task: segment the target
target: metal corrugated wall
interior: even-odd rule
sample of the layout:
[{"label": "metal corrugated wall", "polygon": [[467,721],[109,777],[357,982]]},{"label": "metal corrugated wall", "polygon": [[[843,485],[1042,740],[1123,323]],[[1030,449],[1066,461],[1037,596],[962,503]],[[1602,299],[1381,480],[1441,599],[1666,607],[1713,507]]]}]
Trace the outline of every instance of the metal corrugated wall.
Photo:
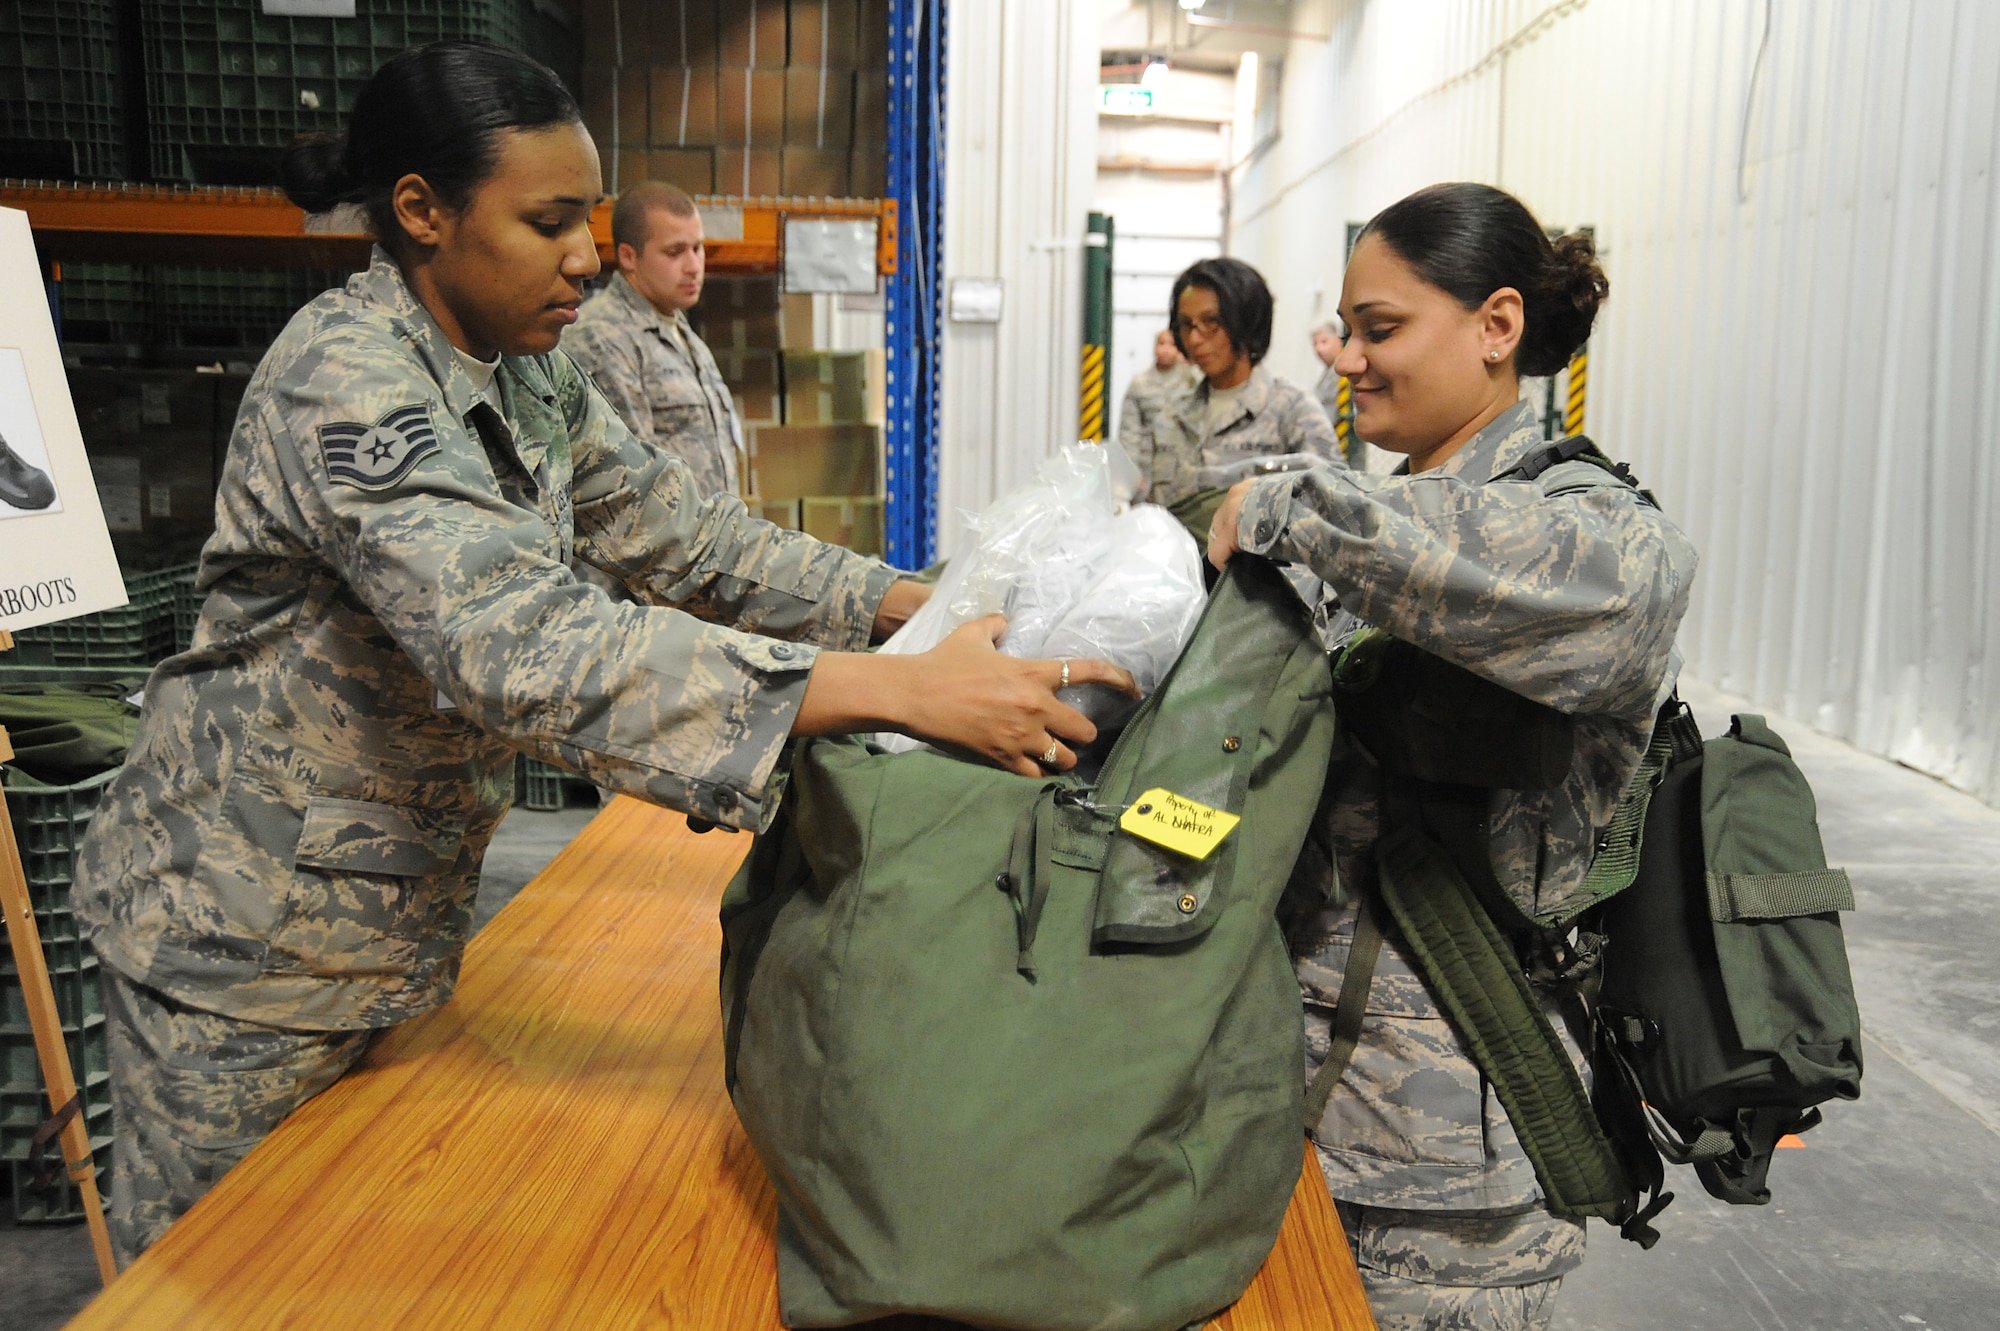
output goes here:
[{"label": "metal corrugated wall", "polygon": [[1031,479],[1036,465],[1059,444],[1076,439],[1084,231],[1093,196],[1096,158],[1096,12],[1093,6],[1058,0],[984,0],[951,6],[949,30],[944,266],[947,279],[999,278],[1005,286],[999,323],[944,323],[942,332],[943,396],[938,503],[940,552],[955,549],[961,511],[974,511]]},{"label": "metal corrugated wall", "polygon": [[1278,145],[1236,181],[1230,247],[1300,297],[1280,300],[1273,365],[1309,382],[1306,330],[1337,302],[1343,229],[1426,182],[1488,180],[1518,193],[1549,224],[1594,225],[1614,289],[1593,338],[1588,432],[1636,467],[1698,544],[1705,560],[1681,643],[1703,678],[2000,803],[2000,584],[1993,545],[2000,504],[2000,224],[1994,201],[2000,97],[2000,7],[1989,0],[1674,0],[1373,0],[1322,6],[1327,43],[1293,42],[1285,65]]}]

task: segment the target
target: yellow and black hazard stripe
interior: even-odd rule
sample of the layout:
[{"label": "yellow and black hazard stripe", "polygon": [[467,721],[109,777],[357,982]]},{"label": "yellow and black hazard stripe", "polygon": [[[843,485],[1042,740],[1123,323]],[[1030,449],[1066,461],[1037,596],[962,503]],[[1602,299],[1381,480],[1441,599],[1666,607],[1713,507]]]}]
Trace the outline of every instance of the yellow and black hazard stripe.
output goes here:
[{"label": "yellow and black hazard stripe", "polygon": [[1106,349],[1103,345],[1086,343],[1082,348],[1080,397],[1079,440],[1105,440],[1107,420],[1105,368]]},{"label": "yellow and black hazard stripe", "polygon": [[1587,343],[1576,351],[1568,365],[1567,396],[1562,430],[1566,437],[1583,433],[1585,426],[1585,410],[1587,394],[1589,355]]}]

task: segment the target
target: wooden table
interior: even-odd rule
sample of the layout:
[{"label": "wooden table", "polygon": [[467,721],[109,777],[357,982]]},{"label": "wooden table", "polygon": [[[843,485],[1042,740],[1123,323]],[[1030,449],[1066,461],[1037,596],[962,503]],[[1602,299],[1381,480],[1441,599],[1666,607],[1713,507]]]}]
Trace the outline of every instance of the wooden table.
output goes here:
[{"label": "wooden table", "polygon": [[[720,940],[715,903],[750,842],[745,836],[691,834],[680,817],[622,798],[605,810],[472,944],[455,1001],[383,1036],[355,1071],[296,1113],[72,1324],[75,1331],[174,1328],[243,1331],[373,1328],[670,1328],[700,1331],[777,1328],[773,1191],[738,1123],[723,1086],[717,979]],[[1276,1250],[1242,1301],[1215,1325],[1225,1331],[1349,1331],[1372,1327],[1347,1247],[1317,1169],[1305,1170]]]}]

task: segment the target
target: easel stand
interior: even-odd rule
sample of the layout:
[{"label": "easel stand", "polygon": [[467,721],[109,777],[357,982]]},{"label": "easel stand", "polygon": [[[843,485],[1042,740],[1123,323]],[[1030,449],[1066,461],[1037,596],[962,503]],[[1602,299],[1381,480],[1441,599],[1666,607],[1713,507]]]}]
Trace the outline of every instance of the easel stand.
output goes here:
[{"label": "easel stand", "polygon": [[[48,1090],[53,1122],[61,1120],[60,1141],[69,1179],[78,1186],[103,1284],[108,1286],[117,1274],[97,1183],[84,1115],[79,1112],[80,1103],[22,863],[4,793],[0,789],[0,919],[4,919],[32,1028],[40,1064]],[[4,728],[0,728],[0,764],[11,760],[14,754]],[[12,635],[0,630],[0,653],[12,649]]]}]

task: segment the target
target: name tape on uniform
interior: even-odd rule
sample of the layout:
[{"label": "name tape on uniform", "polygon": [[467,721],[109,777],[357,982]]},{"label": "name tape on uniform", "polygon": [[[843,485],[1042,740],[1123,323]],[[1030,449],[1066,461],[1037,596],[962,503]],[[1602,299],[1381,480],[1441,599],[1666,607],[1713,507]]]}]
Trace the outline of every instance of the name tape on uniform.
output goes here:
[{"label": "name tape on uniform", "polygon": [[1240,821],[1239,816],[1179,796],[1163,788],[1153,788],[1140,795],[1120,818],[1120,829],[1194,859],[1204,859],[1222,842]]}]

